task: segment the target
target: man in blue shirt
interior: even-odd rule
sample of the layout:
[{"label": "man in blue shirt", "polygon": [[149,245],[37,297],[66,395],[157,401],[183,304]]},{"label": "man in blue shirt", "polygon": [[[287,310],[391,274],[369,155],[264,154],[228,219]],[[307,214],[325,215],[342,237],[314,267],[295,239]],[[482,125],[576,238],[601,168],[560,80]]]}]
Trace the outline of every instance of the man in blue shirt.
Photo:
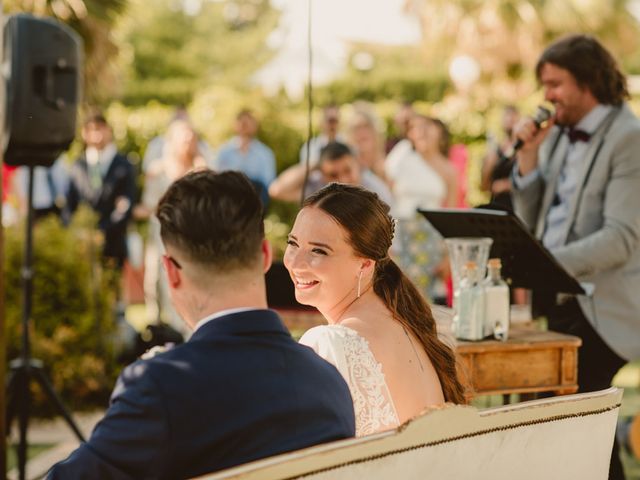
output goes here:
[{"label": "man in blue shirt", "polygon": [[310,169],[308,178],[306,178],[306,164],[300,163],[293,165],[280,174],[270,187],[269,193],[272,198],[284,201],[297,201],[301,199],[303,188],[305,193],[305,197],[319,190],[330,183],[334,182],[359,185],[375,193],[388,205],[392,205],[393,197],[385,182],[375,175],[371,170],[362,168],[357,161],[348,145],[338,142],[331,142],[320,151],[320,158],[316,165]]},{"label": "man in blue shirt", "polygon": [[258,123],[251,110],[243,109],[237,114],[235,124],[236,135],[221,147],[214,168],[219,171],[232,170],[240,171],[247,175],[259,192],[264,204],[268,200],[267,189],[276,176],[276,167],[275,158],[272,150],[264,144],[255,138],[258,128]]}]

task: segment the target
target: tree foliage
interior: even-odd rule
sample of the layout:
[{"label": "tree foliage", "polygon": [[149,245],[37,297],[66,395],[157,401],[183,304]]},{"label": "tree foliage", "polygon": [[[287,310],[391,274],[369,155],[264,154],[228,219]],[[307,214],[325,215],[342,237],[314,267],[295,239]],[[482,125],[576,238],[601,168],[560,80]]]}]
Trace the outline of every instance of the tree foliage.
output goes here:
[{"label": "tree foliage", "polygon": [[146,0],[131,0],[129,9],[120,27],[121,43],[127,47],[122,50],[121,63],[125,78],[122,100],[129,105],[139,105],[154,99],[166,104],[189,103],[198,91],[212,84],[231,84],[241,88],[247,85],[250,75],[268,60],[272,54],[265,40],[277,24],[279,16],[268,0],[240,0],[221,2],[202,2],[198,12],[192,12],[185,9],[182,4],[173,0],[156,0],[151,10]]},{"label": "tree foliage", "polygon": [[469,55],[477,61],[481,69],[480,85],[481,93],[499,101],[512,102],[530,94],[535,84],[531,73],[539,55],[546,45],[557,37],[570,33],[589,33],[598,37],[630,71],[637,71],[640,66],[640,56],[638,52],[640,28],[638,21],[629,11],[629,0],[613,0],[605,2],[573,0],[406,0],[407,9],[418,15],[421,21],[423,36],[423,60],[427,65],[446,64],[456,55]]},{"label": "tree foliage", "polygon": [[112,27],[125,7],[127,0],[4,0],[5,13],[27,12],[39,16],[51,16],[68,25],[80,34],[84,42],[85,62],[84,91],[86,103],[98,103],[110,97],[114,92],[113,87],[116,83],[117,74],[111,61],[119,49],[111,34]]},{"label": "tree foliage", "polygon": [[[446,70],[441,67],[430,67],[419,61],[420,53],[419,47],[407,46],[396,46],[392,47],[365,43],[353,43],[347,68],[343,74],[327,85],[314,88],[314,101],[320,105],[331,103],[342,104],[362,100],[378,103],[391,100],[400,101],[421,101],[436,102],[443,98],[451,86]],[[368,69],[357,68],[357,58],[365,55],[369,60]]]}]

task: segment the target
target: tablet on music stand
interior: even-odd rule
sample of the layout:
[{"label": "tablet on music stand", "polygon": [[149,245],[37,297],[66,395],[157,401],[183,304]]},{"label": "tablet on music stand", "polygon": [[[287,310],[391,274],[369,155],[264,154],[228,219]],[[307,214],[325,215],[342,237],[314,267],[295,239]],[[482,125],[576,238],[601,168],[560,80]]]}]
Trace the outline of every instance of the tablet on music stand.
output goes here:
[{"label": "tablet on music stand", "polygon": [[580,283],[567,272],[541,243],[530,233],[525,225],[514,214],[500,210],[475,209],[441,209],[437,210],[418,210],[444,238],[461,237],[491,237],[493,241],[489,258],[500,258],[502,263],[502,276],[509,281],[512,286],[553,293],[584,294],[585,292]]}]

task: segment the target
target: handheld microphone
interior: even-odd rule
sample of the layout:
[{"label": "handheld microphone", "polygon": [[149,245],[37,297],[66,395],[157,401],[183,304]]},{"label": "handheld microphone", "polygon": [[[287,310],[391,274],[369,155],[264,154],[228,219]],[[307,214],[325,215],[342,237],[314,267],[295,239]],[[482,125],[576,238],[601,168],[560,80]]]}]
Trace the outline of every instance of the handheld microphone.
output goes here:
[{"label": "handheld microphone", "polygon": [[[539,130],[541,124],[545,122],[551,118],[553,114],[552,111],[542,106],[538,106],[535,114],[533,118],[534,123]],[[512,145],[510,157],[511,157],[523,146],[524,142],[522,139],[517,139],[517,141]]]}]

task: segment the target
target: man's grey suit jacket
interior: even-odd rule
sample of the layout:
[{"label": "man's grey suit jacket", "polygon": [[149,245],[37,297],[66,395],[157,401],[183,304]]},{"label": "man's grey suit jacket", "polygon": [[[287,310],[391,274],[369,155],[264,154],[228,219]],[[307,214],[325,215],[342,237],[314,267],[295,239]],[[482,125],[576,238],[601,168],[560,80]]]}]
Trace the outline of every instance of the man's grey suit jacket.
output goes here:
[{"label": "man's grey suit jacket", "polygon": [[[640,357],[640,121],[624,103],[609,114],[594,133],[589,144],[575,191],[569,205],[569,215],[563,231],[564,244],[551,252],[567,271],[581,282],[592,283],[595,287],[592,298],[580,295],[579,302],[585,315],[606,343],[623,358],[630,360]],[[514,206],[516,213],[535,233],[539,239],[543,236],[547,214],[552,204],[559,176],[569,145],[568,139],[557,126],[553,128],[539,151],[539,168],[541,174],[535,182],[522,189],[514,189]]]}]

